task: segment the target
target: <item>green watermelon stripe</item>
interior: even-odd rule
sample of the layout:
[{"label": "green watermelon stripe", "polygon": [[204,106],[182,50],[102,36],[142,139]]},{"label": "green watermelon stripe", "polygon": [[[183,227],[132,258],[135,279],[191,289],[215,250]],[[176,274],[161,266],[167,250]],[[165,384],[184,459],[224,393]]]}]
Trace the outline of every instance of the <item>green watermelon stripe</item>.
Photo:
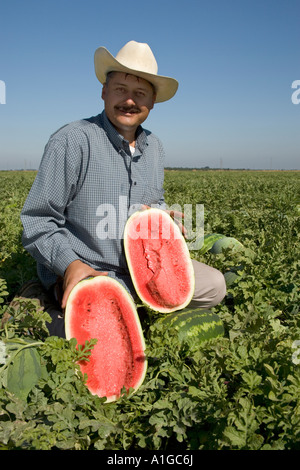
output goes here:
[{"label": "green watermelon stripe", "polygon": [[[218,326],[222,326],[222,322],[211,321],[213,322],[207,322],[200,324],[202,325],[196,324],[195,324],[190,328],[185,328],[187,336],[198,336],[200,332],[200,334],[201,334],[209,332],[209,330],[213,330],[217,328]],[[181,324],[180,326],[179,324],[179,328],[181,327]],[[182,325],[182,326],[186,326],[184,325]]]},{"label": "green watermelon stripe", "polygon": [[172,326],[183,328],[186,326],[186,330],[187,329],[194,326],[195,325],[203,325],[206,323],[211,323],[211,321],[219,321],[219,317],[218,317],[214,314],[200,313],[200,314],[196,312],[195,313],[191,312],[193,313],[185,313],[179,316],[175,317],[170,322]]},{"label": "green watermelon stripe", "polygon": [[218,320],[218,316],[217,318],[214,314],[207,315],[209,314],[205,314],[201,315],[196,314],[194,315],[184,315],[181,317],[179,317],[177,321],[179,322],[178,324],[182,325],[185,323],[189,324],[197,322],[198,325],[199,321],[201,324],[214,319],[214,320]]},{"label": "green watermelon stripe", "polygon": [[191,318],[192,317],[200,317],[210,315],[208,316],[214,315],[210,310],[200,309],[185,309],[183,310],[177,311],[173,313],[161,318],[162,323],[163,322],[170,323],[174,324],[178,319],[184,320],[187,319],[187,320]]}]

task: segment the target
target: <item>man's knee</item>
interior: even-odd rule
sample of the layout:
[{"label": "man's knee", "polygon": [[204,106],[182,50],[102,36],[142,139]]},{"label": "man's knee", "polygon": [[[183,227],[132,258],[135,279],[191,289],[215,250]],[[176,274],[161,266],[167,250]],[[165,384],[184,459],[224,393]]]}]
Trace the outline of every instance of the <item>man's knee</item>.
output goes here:
[{"label": "man's knee", "polygon": [[225,279],[222,273],[218,270],[212,267],[199,262],[193,260],[193,263],[195,275],[195,290],[193,298],[189,306],[193,307],[206,308],[211,308],[219,304],[224,298],[226,294],[226,284]]},{"label": "man's knee", "polygon": [[224,298],[226,294],[226,284],[224,276],[219,270],[215,270],[216,272],[214,273],[212,290],[211,299],[211,307],[212,307],[220,303]]}]

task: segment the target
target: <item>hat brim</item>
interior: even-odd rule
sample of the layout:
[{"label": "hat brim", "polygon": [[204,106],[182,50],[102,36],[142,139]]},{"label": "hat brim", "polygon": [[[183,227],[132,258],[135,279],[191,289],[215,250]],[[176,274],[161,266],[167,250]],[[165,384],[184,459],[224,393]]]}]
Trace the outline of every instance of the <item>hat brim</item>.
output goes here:
[{"label": "hat brim", "polygon": [[114,58],[105,47],[99,47],[95,52],[94,58],[95,72],[100,83],[104,84],[108,73],[113,71],[129,73],[142,78],[150,82],[154,87],[156,91],[156,103],[166,101],[172,98],[175,94],[178,88],[178,81],[170,77],[157,75],[126,67]]}]

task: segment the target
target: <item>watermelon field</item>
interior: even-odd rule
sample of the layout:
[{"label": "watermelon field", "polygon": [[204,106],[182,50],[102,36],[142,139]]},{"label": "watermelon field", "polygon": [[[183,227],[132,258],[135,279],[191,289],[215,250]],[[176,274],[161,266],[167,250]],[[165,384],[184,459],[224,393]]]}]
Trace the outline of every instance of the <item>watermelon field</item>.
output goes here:
[{"label": "watermelon field", "polygon": [[300,450],[300,316],[299,273],[300,171],[167,170],[165,176],[165,196],[167,204],[204,204],[204,234],[220,234],[237,239],[243,246],[242,250],[223,249],[219,254],[203,248],[191,251],[191,257],[215,267],[226,274],[228,285],[226,298],[213,311],[223,323],[224,335],[201,343],[193,353],[185,343],[180,342],[176,330],[157,320],[163,315],[145,308],[139,308],[147,348],[148,368],[144,382],[137,392],[129,397],[125,394],[116,402],[105,404],[105,400],[90,394],[77,365],[78,359],[87,359],[94,341],[78,346],[76,341],[50,337],[45,324],[49,316],[31,300],[21,302],[14,308],[9,304],[19,287],[28,280],[36,277],[34,262],[22,247],[20,212],[36,173],[32,171],[0,172],[1,197],[0,208],[0,317],[10,317],[9,321],[0,323],[0,449],[18,450],[158,450],[170,453],[201,450]]}]

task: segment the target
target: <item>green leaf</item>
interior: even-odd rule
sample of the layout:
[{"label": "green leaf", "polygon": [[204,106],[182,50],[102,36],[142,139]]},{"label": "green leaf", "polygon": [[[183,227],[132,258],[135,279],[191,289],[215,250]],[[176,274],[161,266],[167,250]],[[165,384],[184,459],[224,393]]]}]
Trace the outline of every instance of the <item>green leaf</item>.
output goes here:
[{"label": "green leaf", "polygon": [[260,385],[262,381],[262,377],[258,375],[255,371],[251,371],[251,370],[248,372],[244,372],[242,375],[243,380],[244,380],[251,390],[253,390]]},{"label": "green leaf", "polygon": [[245,446],[246,444],[245,434],[231,426],[228,426],[224,431],[224,436],[229,440],[232,445],[233,446],[237,448],[241,448]]}]

